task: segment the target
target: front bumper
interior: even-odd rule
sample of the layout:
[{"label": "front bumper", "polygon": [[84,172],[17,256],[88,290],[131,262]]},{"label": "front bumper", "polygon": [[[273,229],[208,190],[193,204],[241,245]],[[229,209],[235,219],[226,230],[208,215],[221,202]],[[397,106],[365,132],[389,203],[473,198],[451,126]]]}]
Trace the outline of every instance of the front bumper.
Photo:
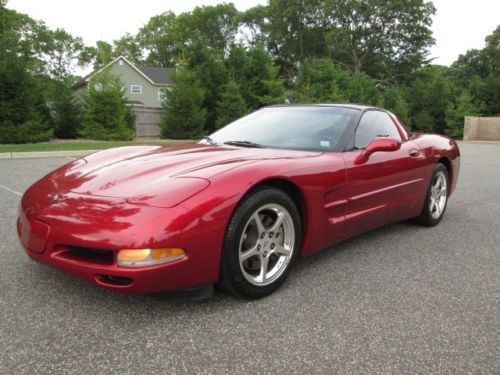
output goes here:
[{"label": "front bumper", "polygon": [[[21,203],[17,225],[19,239],[29,257],[37,261],[56,268],[91,283],[107,289],[131,293],[152,293],[191,288],[216,282],[218,277],[220,253],[223,231],[222,222],[208,222],[194,216],[186,209],[181,206],[170,209],[164,209],[134,205],[108,198],[84,197],[78,194],[69,193],[57,204],[34,208],[30,203],[30,197],[24,197]],[[124,268],[117,265],[116,257],[119,250],[125,248],[157,248],[160,247],[179,247],[185,249],[186,257],[164,264],[140,268]]]}]

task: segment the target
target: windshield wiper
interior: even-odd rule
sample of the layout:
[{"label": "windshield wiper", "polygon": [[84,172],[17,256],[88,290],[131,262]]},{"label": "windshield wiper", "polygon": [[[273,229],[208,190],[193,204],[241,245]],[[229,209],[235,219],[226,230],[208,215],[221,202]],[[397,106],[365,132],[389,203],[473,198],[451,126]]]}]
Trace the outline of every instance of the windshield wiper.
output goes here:
[{"label": "windshield wiper", "polygon": [[210,136],[206,136],[202,138],[204,139],[203,140],[207,141],[210,144],[216,146],[219,144],[213,140]]},{"label": "windshield wiper", "polygon": [[248,141],[241,141],[235,140],[232,140],[224,142],[224,144],[237,146],[255,148],[262,148],[265,146],[260,145],[260,144]]}]

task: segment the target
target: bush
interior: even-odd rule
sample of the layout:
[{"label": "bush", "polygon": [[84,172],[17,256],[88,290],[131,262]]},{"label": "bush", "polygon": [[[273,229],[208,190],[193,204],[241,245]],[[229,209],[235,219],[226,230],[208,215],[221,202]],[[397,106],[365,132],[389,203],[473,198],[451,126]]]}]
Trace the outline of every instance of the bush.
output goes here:
[{"label": "bush", "polygon": [[80,137],[89,139],[108,140],[131,140],[133,137],[133,131],[130,127],[130,123],[131,119],[124,95],[123,86],[118,78],[107,74],[102,74],[95,79],[90,81],[88,91],[84,98],[84,107],[83,126],[79,133]]},{"label": "bush", "polygon": [[163,105],[164,111],[160,125],[162,138],[181,139],[193,139],[200,138],[203,134],[204,125],[206,120],[207,111],[202,107],[204,98],[204,91],[196,77],[195,73],[184,67],[182,70],[178,71],[174,79],[175,86],[170,90],[166,90],[166,97]]},{"label": "bush", "polygon": [[244,99],[240,93],[239,85],[233,80],[224,86],[221,96],[217,104],[216,112],[217,116],[216,123],[216,129],[220,128],[245,115],[248,111]]},{"label": "bush", "polygon": [[446,126],[445,133],[450,136],[457,139],[463,139],[464,120],[465,116],[473,116],[478,114],[472,102],[472,98],[467,91],[463,91],[456,99],[454,103],[450,103],[446,110],[445,118],[446,120]]},{"label": "bush", "polygon": [[80,129],[82,125],[82,109],[80,104],[69,89],[62,89],[60,93],[58,93],[56,101],[54,101],[52,105],[51,118],[55,136],[58,138],[69,139],[77,138]]},{"label": "bush", "polygon": [[28,121],[19,125],[15,125],[11,122],[4,122],[0,124],[0,143],[16,143],[14,144],[45,142],[53,139],[53,130],[48,128],[45,123],[30,121]]}]

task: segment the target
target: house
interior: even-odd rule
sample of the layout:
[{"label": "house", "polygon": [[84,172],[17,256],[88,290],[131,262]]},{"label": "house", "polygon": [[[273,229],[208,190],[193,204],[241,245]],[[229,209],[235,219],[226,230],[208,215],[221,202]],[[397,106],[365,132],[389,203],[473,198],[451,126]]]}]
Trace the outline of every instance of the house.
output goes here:
[{"label": "house", "polygon": [[159,137],[160,133],[159,125],[162,111],[162,102],[165,96],[165,90],[173,84],[172,80],[175,68],[152,67],[134,64],[124,57],[120,56],[100,69],[91,73],[81,80],[76,86],[77,94],[82,95],[87,89],[88,83],[90,79],[104,71],[119,77],[124,85],[125,91],[125,95],[136,116],[135,137]]}]

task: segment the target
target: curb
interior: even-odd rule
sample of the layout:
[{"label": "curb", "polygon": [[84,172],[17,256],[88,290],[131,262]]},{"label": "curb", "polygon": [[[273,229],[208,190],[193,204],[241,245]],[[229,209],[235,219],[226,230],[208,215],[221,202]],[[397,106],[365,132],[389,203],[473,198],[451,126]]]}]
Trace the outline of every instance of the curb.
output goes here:
[{"label": "curb", "polygon": [[0,153],[0,159],[16,159],[35,158],[58,157],[78,157],[85,156],[102,150],[69,150],[67,151],[47,151],[25,152],[14,152]]}]

